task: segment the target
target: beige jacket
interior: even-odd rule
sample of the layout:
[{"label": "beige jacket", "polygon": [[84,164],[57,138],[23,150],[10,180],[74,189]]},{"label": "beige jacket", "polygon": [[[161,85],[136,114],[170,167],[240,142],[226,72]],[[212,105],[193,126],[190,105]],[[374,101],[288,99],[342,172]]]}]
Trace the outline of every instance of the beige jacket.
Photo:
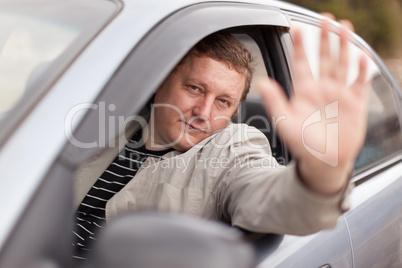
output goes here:
[{"label": "beige jacket", "polygon": [[[106,218],[109,219],[124,212],[144,210],[163,211],[187,214],[210,219],[223,221],[235,226],[255,232],[303,235],[334,227],[339,216],[349,208],[348,198],[351,186],[343,192],[335,196],[325,197],[312,192],[303,185],[297,175],[294,162],[285,167],[280,166],[272,156],[266,137],[258,130],[243,124],[230,124],[226,129],[204,140],[184,153],[173,151],[166,154],[159,160],[149,157],[131,181],[106,204]],[[74,185],[76,194],[75,207],[76,209],[95,181],[99,177],[121,149],[121,147],[110,149],[96,160],[86,164],[79,170]],[[136,129],[131,129],[127,135],[131,135]]]}]

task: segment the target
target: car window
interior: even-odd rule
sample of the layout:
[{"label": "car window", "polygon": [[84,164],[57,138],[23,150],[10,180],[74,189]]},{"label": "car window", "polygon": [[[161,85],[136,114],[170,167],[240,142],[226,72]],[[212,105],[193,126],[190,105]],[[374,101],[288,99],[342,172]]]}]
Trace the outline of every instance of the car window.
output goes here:
[{"label": "car window", "polygon": [[253,78],[250,86],[250,90],[249,94],[254,96],[254,95],[258,94],[257,90],[255,86],[255,83],[259,78],[268,76],[267,71],[264,65],[264,61],[262,57],[260,49],[258,45],[254,40],[253,38],[246,34],[234,34],[235,37],[241,42],[245,45],[252,55],[253,60],[254,64],[254,69]]},{"label": "car window", "polygon": [[[391,157],[402,149],[402,138],[400,122],[398,118],[397,107],[398,107],[392,91],[392,87],[387,81],[384,76],[384,71],[369,57],[369,75],[372,79],[369,96],[367,131],[364,145],[355,162],[355,172],[359,172],[367,169],[379,162]],[[320,31],[319,27],[302,22],[294,21],[294,25],[302,30],[305,51],[309,62],[311,71],[314,77],[318,76],[319,68],[318,58]],[[363,51],[353,43],[349,41],[349,57],[350,67],[347,80],[348,84],[352,84],[356,80],[358,68],[358,60]],[[330,34],[331,52],[336,55],[339,49],[339,38],[336,33]]]},{"label": "car window", "polygon": [[373,79],[368,110],[368,121],[366,137],[364,145],[355,163],[355,168],[357,171],[365,169],[371,166],[371,165],[389,157],[398,152],[402,149],[402,136],[400,123],[396,109],[396,105],[394,97],[387,82],[381,73],[376,73]]},{"label": "car window", "polygon": [[[234,34],[235,37],[245,45],[252,55],[254,66],[254,71],[249,93],[246,99],[240,107],[239,110],[239,115],[235,122],[239,123],[243,123],[256,128],[262,132],[268,139],[270,146],[272,155],[275,157],[279,164],[285,165],[290,161],[285,151],[284,145],[281,143],[273,126],[274,118],[270,118],[266,112],[265,108],[261,101],[261,99],[255,84],[261,78],[274,77],[272,58],[269,55],[276,52],[269,51],[264,55],[267,55],[265,61],[261,51],[265,49],[264,44],[258,44],[254,38],[247,34]],[[269,40],[273,40],[276,33],[273,29],[273,27],[268,27],[266,35]]]},{"label": "car window", "polygon": [[[50,63],[58,58],[77,37],[82,29],[69,27],[69,25],[59,25],[52,22],[32,17],[26,17],[17,13],[12,13],[1,11],[0,22],[3,26],[0,33],[0,44],[1,48],[0,59],[0,87],[0,113],[3,115],[15,105],[24,93],[24,92],[30,88],[33,80],[42,73]],[[46,38],[50,35],[54,37],[51,39]]]},{"label": "car window", "polygon": [[[28,0],[5,0],[0,3],[0,56],[0,120],[15,113],[10,112],[24,96],[40,91],[43,85],[49,82],[61,68],[77,54],[73,51],[78,51],[84,47],[88,39],[98,31],[116,10],[116,6],[114,2],[103,0],[79,1],[43,1],[36,4]],[[38,83],[39,77],[45,77],[42,82]],[[22,104],[25,108],[28,103]]]}]

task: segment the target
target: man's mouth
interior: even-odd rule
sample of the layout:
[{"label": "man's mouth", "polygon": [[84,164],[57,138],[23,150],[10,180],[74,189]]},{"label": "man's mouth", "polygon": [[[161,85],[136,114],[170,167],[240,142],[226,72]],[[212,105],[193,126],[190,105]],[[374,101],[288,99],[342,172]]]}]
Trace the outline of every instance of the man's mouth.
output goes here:
[{"label": "man's mouth", "polygon": [[196,126],[192,124],[190,124],[184,121],[181,122],[184,123],[185,126],[192,132],[206,133],[207,132],[206,129],[204,129],[200,127]]}]

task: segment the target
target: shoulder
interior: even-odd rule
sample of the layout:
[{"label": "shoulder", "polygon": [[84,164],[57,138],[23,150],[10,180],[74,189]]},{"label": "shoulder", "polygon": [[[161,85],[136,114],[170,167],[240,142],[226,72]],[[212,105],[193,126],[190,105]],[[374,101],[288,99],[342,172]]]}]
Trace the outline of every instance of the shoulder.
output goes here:
[{"label": "shoulder", "polygon": [[268,141],[265,135],[261,131],[254,127],[241,123],[242,124],[230,123],[226,128],[221,131],[217,133],[215,139],[218,140],[228,140],[229,143],[234,144],[248,142],[253,141],[251,142],[256,142],[259,144],[267,144]]},{"label": "shoulder", "polygon": [[259,130],[246,124],[240,124],[230,123],[227,127],[220,131],[216,133],[210,137],[196,145],[194,149],[198,150],[201,149],[206,150],[219,151],[236,148],[236,150],[248,150],[250,149],[255,150],[256,148],[267,153],[270,153],[270,146],[268,140],[264,134]]}]

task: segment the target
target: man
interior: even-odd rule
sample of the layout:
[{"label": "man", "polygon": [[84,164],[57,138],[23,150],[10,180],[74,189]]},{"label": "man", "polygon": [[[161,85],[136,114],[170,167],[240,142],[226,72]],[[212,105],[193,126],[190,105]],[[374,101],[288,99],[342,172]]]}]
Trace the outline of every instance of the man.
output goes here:
[{"label": "man", "polygon": [[[230,123],[230,119],[236,114],[238,106],[246,98],[252,75],[252,63],[250,53],[232,36],[225,34],[215,34],[206,38],[194,47],[175,68],[156,92],[152,112],[146,128],[133,127],[131,131],[133,137],[116,158],[117,151],[107,163],[110,167],[86,188],[80,182],[89,180],[85,174],[78,174],[76,187],[81,191],[80,205],[77,211],[77,227],[74,233],[76,237],[76,258],[83,258],[90,242],[103,227],[105,220],[128,211],[151,210],[181,213],[217,220],[251,231],[304,235],[335,226],[337,219],[348,207],[346,199],[349,190],[348,179],[356,157],[364,139],[366,117],[366,60],[362,58],[358,78],[350,88],[346,86],[347,66],[347,30],[341,29],[340,55],[336,62],[330,57],[327,22],[323,22],[320,58],[320,76],[318,80],[312,79],[303,49],[300,32],[296,31],[294,58],[295,95],[288,101],[279,85],[274,80],[264,80],[257,84],[270,116],[287,116],[277,125],[277,130],[296,160],[285,168],[277,164],[271,154],[268,142],[262,133],[245,125]],[[327,132],[325,124],[318,124],[313,132],[303,132],[303,125],[316,111],[324,110],[337,125],[339,130],[338,136]],[[317,156],[308,151],[303,143],[327,153]]]}]

